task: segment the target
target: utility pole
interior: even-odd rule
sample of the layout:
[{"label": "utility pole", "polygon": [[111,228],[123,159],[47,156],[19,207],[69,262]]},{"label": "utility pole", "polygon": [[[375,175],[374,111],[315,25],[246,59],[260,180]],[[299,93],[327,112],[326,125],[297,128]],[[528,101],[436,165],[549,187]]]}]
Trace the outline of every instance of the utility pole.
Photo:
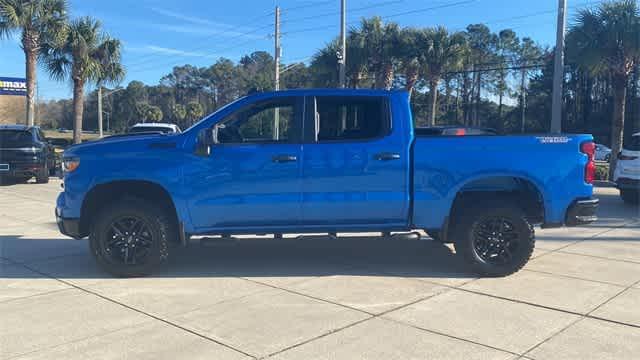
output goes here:
[{"label": "utility pole", "polygon": [[341,0],[341,18],[340,41],[340,48],[338,56],[339,72],[339,86],[342,88],[346,88],[346,0]]},{"label": "utility pole", "polygon": [[100,82],[98,84],[97,94],[98,98],[97,104],[98,118],[98,124],[99,138],[103,138],[103,119],[102,92],[102,86]]},{"label": "utility pole", "polygon": [[562,117],[563,84],[564,80],[564,49],[565,39],[566,11],[567,9],[566,0],[559,0],[558,8],[557,31],[557,35],[554,64],[553,87],[551,126],[550,129],[552,133],[561,133]]},{"label": "utility pole", "polygon": [[[275,91],[280,91],[280,60],[281,56],[280,33],[280,7],[276,5],[275,14],[275,47],[274,51],[275,67],[275,82],[274,87]],[[276,107],[274,110],[274,116],[273,139],[275,140],[279,140],[279,108]]]}]

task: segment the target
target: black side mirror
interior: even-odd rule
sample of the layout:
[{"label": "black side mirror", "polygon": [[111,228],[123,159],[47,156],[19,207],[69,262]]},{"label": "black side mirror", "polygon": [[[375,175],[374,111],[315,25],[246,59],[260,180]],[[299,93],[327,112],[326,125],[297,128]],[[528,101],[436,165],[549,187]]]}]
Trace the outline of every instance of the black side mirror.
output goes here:
[{"label": "black side mirror", "polygon": [[207,128],[200,132],[198,137],[195,151],[197,155],[204,156],[209,156],[211,152],[211,147],[214,145],[219,143],[218,138],[218,133],[219,129],[224,127],[224,125],[217,125],[212,128]]},{"label": "black side mirror", "polygon": [[217,143],[217,131],[216,127],[212,128],[214,129],[210,128],[204,130],[203,141],[203,145],[207,146],[211,146]]}]

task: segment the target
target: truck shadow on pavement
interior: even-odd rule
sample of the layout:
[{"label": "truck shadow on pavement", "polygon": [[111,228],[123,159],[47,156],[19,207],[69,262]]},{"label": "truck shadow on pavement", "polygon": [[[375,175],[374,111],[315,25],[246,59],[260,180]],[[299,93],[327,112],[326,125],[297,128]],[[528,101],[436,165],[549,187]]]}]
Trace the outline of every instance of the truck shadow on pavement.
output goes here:
[{"label": "truck shadow on pavement", "polygon": [[[169,262],[150,277],[168,278],[209,277],[249,277],[257,281],[261,278],[288,278],[338,275],[391,276],[440,279],[448,278],[456,281],[474,277],[451,247],[425,238],[418,240],[369,236],[346,236],[338,238],[312,237],[276,239],[268,238],[255,238],[215,242],[212,246],[202,247],[197,240],[193,240],[188,248],[172,247]],[[9,277],[22,278],[46,276],[65,279],[109,279],[110,275],[99,269],[89,252],[87,240],[80,241],[58,237],[12,234],[0,236],[0,279]],[[640,241],[637,231],[640,227],[640,217],[638,207],[623,204],[616,192],[598,195],[601,201],[599,212],[600,220],[585,227],[543,230],[536,229],[539,248],[544,248],[545,241],[554,244],[561,242],[571,243],[582,240],[628,241]],[[16,272],[2,270],[13,265],[22,265],[31,271]],[[623,226],[631,232],[608,232]],[[56,224],[43,224],[47,231],[53,230]]]},{"label": "truck shadow on pavement", "polygon": [[[427,239],[415,240],[393,239],[370,237],[341,237],[337,239],[326,237],[279,239],[259,238],[222,241],[212,246],[200,246],[195,240],[186,248],[172,248],[169,262],[150,277],[250,277],[255,279],[261,277],[308,277],[338,275],[423,277],[430,278],[469,278],[473,276],[449,246]],[[112,276],[99,269],[89,252],[87,242],[63,239],[35,239],[16,236],[0,236],[0,263],[22,265],[33,271],[33,277],[45,276],[68,279],[112,278]],[[0,272],[0,278],[11,277],[10,273]],[[18,277],[23,278],[30,275],[20,273]]]}]

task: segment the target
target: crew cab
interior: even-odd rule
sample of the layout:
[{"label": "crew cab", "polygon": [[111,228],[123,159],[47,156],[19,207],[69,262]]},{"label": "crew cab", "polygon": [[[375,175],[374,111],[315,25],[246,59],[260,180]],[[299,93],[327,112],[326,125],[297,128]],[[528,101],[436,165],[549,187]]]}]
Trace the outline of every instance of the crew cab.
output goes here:
[{"label": "crew cab", "polygon": [[23,125],[0,125],[0,179],[10,179],[22,182],[34,177],[37,183],[48,183],[50,175],[54,175],[56,170],[56,159],[54,149],[45,138],[44,134],[40,128],[36,127],[30,127]]},{"label": "crew cab", "polygon": [[534,223],[545,227],[574,226],[594,221],[598,200],[593,198],[594,146],[592,135],[486,136],[430,136],[415,133],[407,92],[368,90],[314,90],[306,89],[252,94],[225,106],[180,134],[159,134],[110,138],[71,147],[64,154],[64,190],[57,199],[56,217],[61,232],[77,239],[89,237],[90,249],[100,265],[117,276],[136,276],[148,274],[168,257],[173,244],[187,245],[191,235],[208,235],[409,231],[421,228],[456,246],[456,252],[478,273],[491,276],[506,276],[524,267],[534,248]]}]

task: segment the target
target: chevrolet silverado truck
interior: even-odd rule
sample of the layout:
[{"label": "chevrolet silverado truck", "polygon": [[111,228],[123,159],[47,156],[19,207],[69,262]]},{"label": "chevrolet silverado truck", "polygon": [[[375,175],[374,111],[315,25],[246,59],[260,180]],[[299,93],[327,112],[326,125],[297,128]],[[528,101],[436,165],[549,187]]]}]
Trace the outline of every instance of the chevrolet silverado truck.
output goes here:
[{"label": "chevrolet silverado truck", "polygon": [[148,274],[167,259],[174,245],[187,245],[191,236],[339,232],[397,232],[423,229],[443,242],[454,243],[456,252],[478,273],[488,276],[503,276],[516,272],[527,263],[534,248],[534,225],[545,227],[574,226],[594,221],[598,200],[593,198],[594,144],[591,135],[473,136],[441,136],[414,128],[407,92],[367,90],[316,90],[306,89],[252,94],[225,106],[180,134],[144,134],[134,137],[115,137],[67,148],[63,156],[64,190],[58,197],[55,212],[60,232],[76,239],[89,237],[90,251],[102,267],[116,276],[140,276]]}]

